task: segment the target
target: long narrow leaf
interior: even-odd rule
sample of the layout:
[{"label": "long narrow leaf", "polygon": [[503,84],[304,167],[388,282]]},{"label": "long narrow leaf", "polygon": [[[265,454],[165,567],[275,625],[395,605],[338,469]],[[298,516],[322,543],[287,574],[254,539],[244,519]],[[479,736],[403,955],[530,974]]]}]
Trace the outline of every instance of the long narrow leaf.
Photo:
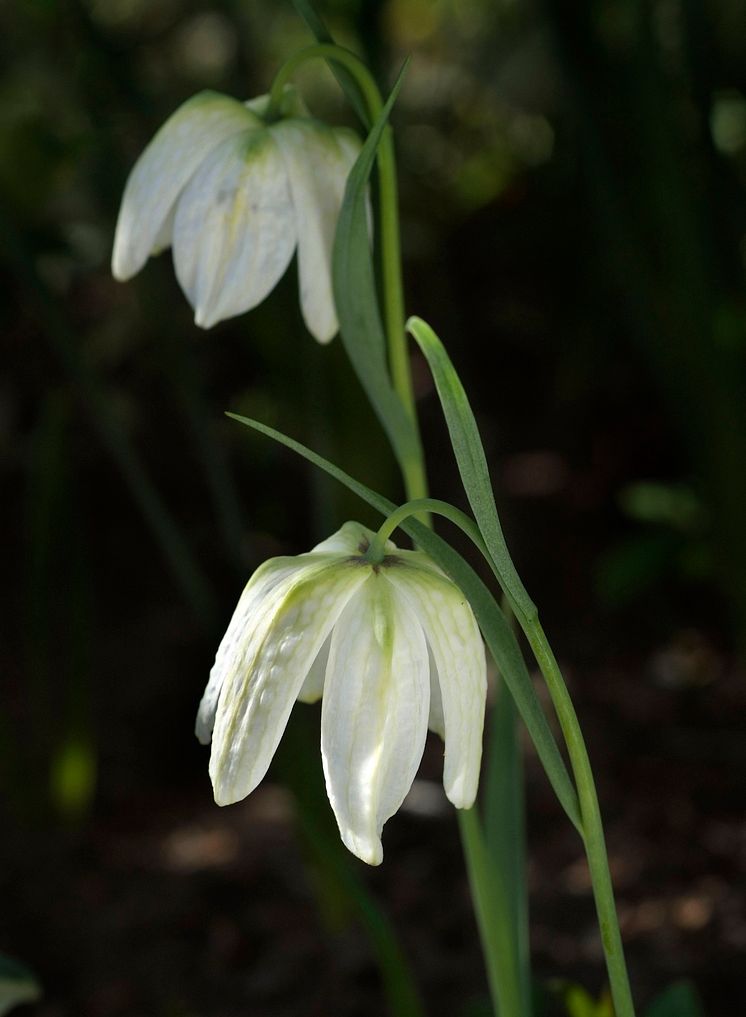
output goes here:
[{"label": "long narrow leaf", "polygon": [[487,740],[487,759],[483,795],[485,840],[496,871],[505,875],[506,895],[519,975],[523,1012],[530,1013],[530,961],[528,937],[528,894],[526,882],[525,819],[524,799],[525,784],[517,710],[503,678],[498,674]]},{"label": "long narrow leaf", "polygon": [[475,518],[497,570],[501,582],[515,609],[525,617],[535,616],[536,609],[525,590],[510,557],[499,520],[484,450],[475,419],[462,384],[442,343],[431,327],[419,318],[410,318],[407,326],[428,361],[442,406],[462,481]]},{"label": "long narrow leaf", "polygon": [[[488,647],[508,687],[554,790],[564,810],[578,830],[582,830],[577,797],[565,765],[540,704],[516,639],[507,620],[487,588],[468,563],[446,542],[420,523],[410,517],[401,527],[453,580],[469,600]],[[295,440],[268,426],[252,419],[230,413],[230,417],[289,448],[332,476],[383,515],[388,516],[397,506],[350,476],[336,466]]]},{"label": "long narrow leaf", "polygon": [[458,816],[463,850],[466,858],[472,897],[496,1017],[528,1017],[527,1000],[524,996],[518,954],[518,945],[513,934],[508,872],[495,864],[488,850],[478,809],[473,808],[459,812]]},{"label": "long narrow leaf", "polygon": [[332,267],[334,295],[343,343],[355,371],[392,445],[398,461],[406,472],[406,465],[422,462],[422,451],[417,431],[391,383],[386,361],[386,340],[380,314],[368,227],[367,202],[367,186],[383,132],[402,83],[403,68],[349,175],[337,226]]}]

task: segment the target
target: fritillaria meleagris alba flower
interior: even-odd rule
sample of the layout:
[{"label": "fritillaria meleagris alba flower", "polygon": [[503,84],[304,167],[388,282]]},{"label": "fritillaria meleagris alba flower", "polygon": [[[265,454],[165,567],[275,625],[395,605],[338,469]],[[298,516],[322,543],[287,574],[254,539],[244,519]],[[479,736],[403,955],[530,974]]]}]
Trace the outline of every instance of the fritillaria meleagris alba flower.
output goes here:
[{"label": "fritillaria meleagris alba flower", "polygon": [[338,328],[332,293],[331,260],[335,229],[349,171],[361,147],[353,131],[328,126],[308,116],[289,89],[283,102],[285,115],[269,124],[262,117],[268,106],[267,96],[245,103],[208,90],[187,101],[166,121],[137,161],[127,181],[117,223],[111,267],[117,280],[128,280],[142,268],[149,256],[171,246],[177,279],[194,309],[196,323],[205,328],[250,309],[262,301],[282,277],[297,247],[301,310],[308,329],[319,342],[329,342]]},{"label": "fritillaria meleagris alba flower", "polygon": [[468,809],[475,799],[480,769],[487,671],[483,643],[470,606],[455,584],[421,551],[400,550],[389,540],[383,560],[375,565],[364,557],[374,534],[351,521],[307,555],[271,559],[258,569],[244,590],[220,646],[198,713],[196,732],[203,744],[212,741],[210,771],[216,800],[221,806],[244,799],[265,776],[296,699],[309,703],[321,699],[321,753],[328,794],[345,845],[370,865],[382,861],[381,831],[384,823],[398,810],[418,770],[428,728],[438,733],[445,741],[444,788],[454,806]]}]

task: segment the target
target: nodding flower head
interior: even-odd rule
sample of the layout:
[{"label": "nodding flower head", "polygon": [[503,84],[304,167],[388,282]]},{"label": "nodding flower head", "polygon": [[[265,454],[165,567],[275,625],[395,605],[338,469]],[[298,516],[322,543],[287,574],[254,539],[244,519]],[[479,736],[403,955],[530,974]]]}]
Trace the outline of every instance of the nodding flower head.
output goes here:
[{"label": "nodding flower head", "polygon": [[321,698],[321,753],[328,795],[345,845],[362,860],[377,865],[382,859],[381,831],[385,822],[398,810],[412,783],[422,756],[428,727],[445,741],[444,786],[448,798],[458,808],[469,808],[474,802],[479,778],[486,685],[485,651],[472,610],[460,590],[423,552],[399,549],[388,540],[382,561],[372,562],[365,556],[374,535],[362,525],[348,521],[338,532],[305,555],[272,559],[259,568],[245,588],[221,644],[198,713],[196,732],[203,744],[212,740],[210,771],[216,801],[223,806],[245,798],[265,776],[296,699],[311,703]]},{"label": "nodding flower head", "polygon": [[112,260],[113,275],[124,282],[138,272],[149,257],[172,245],[176,277],[195,311],[195,322],[205,328],[255,307],[275,288],[297,247],[301,310],[308,329],[319,342],[329,342],[338,329],[331,284],[331,259],[337,220],[348,174],[361,146],[352,130],[330,127],[310,117],[290,88],[281,103],[280,118],[266,123],[268,96],[245,103],[208,90],[185,102],[163,125],[137,161],[127,181],[116,228]]}]

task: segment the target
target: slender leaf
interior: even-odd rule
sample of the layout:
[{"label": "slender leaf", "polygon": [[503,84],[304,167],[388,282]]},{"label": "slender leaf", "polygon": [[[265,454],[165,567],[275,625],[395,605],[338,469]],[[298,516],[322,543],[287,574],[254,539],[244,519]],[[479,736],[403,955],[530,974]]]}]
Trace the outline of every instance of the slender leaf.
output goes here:
[{"label": "slender leaf", "polygon": [[515,609],[525,617],[535,616],[537,610],[525,590],[512,562],[499,521],[485,454],[475,419],[462,384],[442,343],[433,330],[421,319],[414,317],[409,319],[407,326],[428,361],[442,406],[462,481],[475,518],[495,565],[500,580]]},{"label": "slender leaf", "polygon": [[467,864],[472,897],[496,1017],[527,1017],[526,1001],[520,979],[520,968],[517,955],[518,945],[514,937],[507,871],[495,865],[488,851],[477,808],[459,811],[458,817],[463,849]]},{"label": "slender leaf", "polygon": [[[367,114],[365,102],[359,86],[353,75],[345,68],[335,61],[329,59],[328,63],[330,68],[362,123],[368,128],[370,119]],[[316,10],[311,0],[293,0],[293,5],[319,43],[328,43],[335,44],[334,38],[323,20]]]},{"label": "slender leaf", "polygon": [[525,817],[524,801],[525,785],[518,719],[515,705],[502,676],[498,674],[489,730],[484,795],[483,793],[485,837],[490,855],[494,859],[496,871],[505,874],[507,898],[519,972],[524,1014],[530,1012],[530,956],[528,936],[528,894],[526,882]]},{"label": "slender leaf", "polygon": [[[508,687],[554,790],[567,815],[580,832],[581,826],[577,797],[565,765],[540,704],[515,636],[507,620],[487,588],[468,563],[445,541],[411,517],[401,527],[453,580],[469,600],[488,647]],[[252,419],[230,413],[228,416],[291,449],[338,480],[384,516],[389,516],[396,506],[302,444],[270,427]]]},{"label": "slender leaf", "polygon": [[334,295],[343,343],[357,375],[391,443],[397,458],[406,475],[407,465],[422,462],[422,451],[416,427],[391,383],[386,361],[386,341],[379,308],[368,225],[367,200],[367,186],[380,141],[403,80],[403,68],[349,175],[344,199],[337,224],[332,269]]}]

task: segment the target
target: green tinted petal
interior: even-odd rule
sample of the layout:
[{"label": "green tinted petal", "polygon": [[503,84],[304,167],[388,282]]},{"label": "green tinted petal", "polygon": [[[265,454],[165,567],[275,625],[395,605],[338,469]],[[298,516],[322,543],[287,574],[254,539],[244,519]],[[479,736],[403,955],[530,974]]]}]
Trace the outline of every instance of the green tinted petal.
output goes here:
[{"label": "green tinted petal", "polygon": [[195,323],[207,329],[219,321],[252,309],[269,294],[284,273],[295,249],[297,236],[287,176],[279,149],[266,129],[235,135],[225,140],[206,157],[185,188],[178,202],[174,224],[173,241],[174,264],[178,280],[195,311]]},{"label": "green tinted petal", "polygon": [[316,121],[292,118],[278,121],[269,128],[283,155],[293,202],[298,240],[298,267],[301,309],[308,329],[319,342],[326,343],[339,331],[332,290],[331,267],[335,233],[348,175],[359,153],[360,143],[355,146],[350,139],[355,137],[351,132],[345,132],[345,145],[339,142],[341,131],[334,130]]},{"label": "green tinted petal", "polygon": [[219,695],[226,678],[232,671],[248,666],[252,644],[251,640],[262,627],[270,621],[278,595],[284,595],[286,582],[292,582],[305,567],[304,563],[293,557],[278,557],[265,562],[252,576],[243,591],[218,649],[209,680],[198,709],[195,732],[202,745],[210,742]]},{"label": "green tinted petal", "polygon": [[486,664],[484,646],[471,608],[460,590],[449,580],[430,571],[404,566],[385,570],[385,576],[413,609],[422,627],[436,667],[440,693],[445,741],[444,785],[448,798],[457,808],[469,808],[475,800],[479,779],[486,694]]},{"label": "green tinted petal", "polygon": [[232,667],[226,676],[219,699],[213,735],[210,768],[216,802],[222,806],[237,801],[249,794],[264,776],[284,730],[291,710],[315,659],[345,605],[366,577],[365,570],[343,563],[323,564],[292,585],[274,605],[269,623],[251,635],[244,649],[240,665]]},{"label": "green tinted petal", "polygon": [[185,185],[211,151],[227,138],[262,126],[261,121],[242,104],[229,97],[206,90],[187,101],[166,121],[139,158],[127,181],[117,222],[112,259],[112,272],[117,279],[126,281],[140,270],[151,253],[168,246],[171,241],[171,220],[174,204]]},{"label": "green tinted petal", "polygon": [[379,865],[383,855],[380,837],[384,822],[398,810],[412,783],[422,755],[427,729],[429,690],[427,649],[421,627],[412,609],[398,601],[382,574],[371,571],[340,617],[332,635],[322,708],[322,758],[329,797],[345,846],[365,862]]},{"label": "green tinted petal", "polygon": [[[313,548],[312,553],[334,553],[344,556],[354,556],[364,554],[375,534],[363,525],[353,521],[348,521],[337,532]],[[394,550],[396,545],[389,543]]]}]

